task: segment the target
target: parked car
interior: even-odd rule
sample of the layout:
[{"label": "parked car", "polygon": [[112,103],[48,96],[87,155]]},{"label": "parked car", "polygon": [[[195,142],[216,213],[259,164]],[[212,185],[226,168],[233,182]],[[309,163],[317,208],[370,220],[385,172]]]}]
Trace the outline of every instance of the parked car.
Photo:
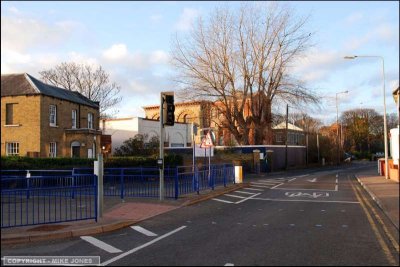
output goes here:
[{"label": "parked car", "polygon": [[352,153],[345,152],[344,155],[344,162],[349,162],[356,159],[355,155],[351,154]]},{"label": "parked car", "polygon": [[377,152],[373,154],[372,155],[372,160],[374,161],[380,158],[386,157],[385,156],[384,152]]}]

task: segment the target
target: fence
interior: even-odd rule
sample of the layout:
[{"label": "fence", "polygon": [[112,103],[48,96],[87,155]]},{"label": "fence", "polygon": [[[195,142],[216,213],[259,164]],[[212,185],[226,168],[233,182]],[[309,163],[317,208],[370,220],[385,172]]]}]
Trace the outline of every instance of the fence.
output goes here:
[{"label": "fence", "polygon": [[40,176],[27,178],[25,177],[12,177],[2,176],[1,183],[1,228],[49,223],[53,223],[80,220],[93,219],[97,219],[97,176],[93,175],[78,175],[73,177],[69,176]]},{"label": "fence", "polygon": [[[95,219],[97,215],[97,177],[93,173],[93,169],[83,168],[66,171],[1,171],[1,228],[47,223],[51,223],[90,219]],[[221,164],[192,169],[191,165],[164,169],[164,197],[177,199],[181,195],[197,192],[220,185],[225,186],[234,182],[234,167],[230,164]],[[104,168],[103,183],[104,196],[117,196],[123,199],[127,197],[138,197],[159,198],[159,168],[143,167],[141,168]]]},{"label": "fence", "polygon": [[[222,164],[218,165],[211,165],[210,167],[196,168],[194,172],[192,166],[182,166],[171,168],[165,168],[164,173],[164,197],[177,199],[181,195],[196,192],[210,188],[214,189],[216,185],[226,185],[230,183],[234,183],[234,167],[230,164]],[[159,169],[151,167],[140,167],[138,168],[108,168],[104,169],[103,182],[104,196],[118,196],[122,199],[126,197],[136,197],[159,198]],[[74,174],[89,173],[93,172],[93,169],[85,168],[74,169]]]}]

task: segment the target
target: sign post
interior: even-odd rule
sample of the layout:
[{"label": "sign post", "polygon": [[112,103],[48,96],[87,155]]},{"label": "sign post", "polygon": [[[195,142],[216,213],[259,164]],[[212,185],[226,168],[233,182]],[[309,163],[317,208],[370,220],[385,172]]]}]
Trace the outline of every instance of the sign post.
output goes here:
[{"label": "sign post", "polygon": [[203,135],[201,143],[200,148],[204,147],[205,151],[205,157],[206,155],[206,149],[209,148],[209,155],[208,174],[208,179],[209,183],[212,187],[213,190],[214,188],[214,184],[211,180],[211,147],[215,146],[214,145],[215,136],[213,132],[212,133],[211,128],[203,128],[202,131],[203,131]]}]

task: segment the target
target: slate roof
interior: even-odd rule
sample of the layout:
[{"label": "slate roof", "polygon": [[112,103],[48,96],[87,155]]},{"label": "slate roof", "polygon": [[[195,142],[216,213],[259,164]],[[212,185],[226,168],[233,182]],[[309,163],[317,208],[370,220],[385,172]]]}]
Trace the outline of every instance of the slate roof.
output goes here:
[{"label": "slate roof", "polygon": [[46,84],[26,73],[19,74],[13,74],[1,75],[1,97],[8,96],[31,95],[39,95],[39,94],[53,97],[92,107],[99,108],[98,103],[90,100],[78,92],[64,89],[54,86]]}]

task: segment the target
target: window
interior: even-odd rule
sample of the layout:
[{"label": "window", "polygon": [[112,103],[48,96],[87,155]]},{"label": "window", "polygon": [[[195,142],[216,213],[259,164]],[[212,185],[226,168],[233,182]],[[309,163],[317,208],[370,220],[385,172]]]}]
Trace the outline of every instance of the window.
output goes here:
[{"label": "window", "polygon": [[55,142],[50,142],[49,157],[54,158],[57,156],[57,143]]},{"label": "window", "polygon": [[49,116],[50,126],[56,126],[56,121],[57,121],[56,117],[57,119],[56,105],[50,105],[49,110],[50,118]]},{"label": "window", "polygon": [[12,142],[10,143],[6,143],[6,155],[8,156],[19,155],[19,143],[17,142]]},{"label": "window", "polygon": [[72,129],[76,129],[77,127],[77,110],[72,110]]},{"label": "window", "polygon": [[89,129],[93,129],[93,114],[92,113],[88,113],[88,127]]},{"label": "window", "polygon": [[276,138],[276,142],[282,142],[283,140],[283,138],[282,134],[278,133],[277,133],[275,137]]},{"label": "window", "polygon": [[14,104],[6,104],[6,125],[12,125],[14,124],[13,117]]}]

